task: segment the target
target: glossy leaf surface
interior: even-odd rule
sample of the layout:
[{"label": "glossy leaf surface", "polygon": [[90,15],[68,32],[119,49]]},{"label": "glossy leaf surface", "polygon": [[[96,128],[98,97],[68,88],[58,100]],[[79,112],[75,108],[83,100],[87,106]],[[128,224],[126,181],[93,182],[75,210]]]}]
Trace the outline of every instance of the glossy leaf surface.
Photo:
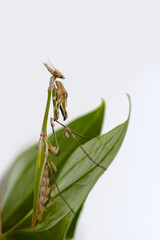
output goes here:
[{"label": "glossy leaf surface", "polygon": [[[35,175],[36,164],[38,151],[37,150],[38,143],[20,155],[13,164],[2,179],[2,216],[3,232],[7,231],[17,223],[32,209],[33,205],[33,194]],[[103,101],[102,104],[95,110],[73,121],[68,126],[73,130],[83,135],[88,136],[95,136],[99,135],[102,127],[105,105]],[[52,156],[53,160],[56,165],[58,170],[57,175],[60,173],[60,170],[63,165],[68,157],[78,146],[71,137],[67,139],[63,137],[64,129],[60,129],[57,133],[58,142],[60,143],[60,154],[56,157]],[[89,139],[79,138],[80,143],[85,143]],[[54,145],[52,134],[49,138],[50,142]]]},{"label": "glossy leaf surface", "polygon": [[[0,239],[8,239],[17,240],[21,239],[25,240],[48,239],[60,240],[67,239],[71,239],[73,236],[77,220],[82,206],[92,188],[98,179],[104,172],[103,170],[91,162],[85,155],[79,147],[78,149],[72,139],[72,144],[67,141],[71,141],[71,139],[65,139],[61,149],[62,153],[59,157],[59,165],[57,158],[56,162],[58,167],[58,172],[56,179],[60,189],[65,199],[66,199],[77,214],[75,217],[65,203],[60,197],[56,190],[51,193],[54,198],[54,202],[47,204],[48,211],[44,213],[42,221],[36,225],[33,229],[30,228],[32,211],[32,202],[30,202],[30,207],[26,213],[23,212],[24,218],[18,218],[22,221],[17,221],[17,225],[12,224],[13,228],[1,236]],[[129,116],[127,121],[105,134],[88,141],[83,146],[89,155],[98,163],[107,168],[113,160],[117,153],[123,141],[128,126]],[[95,111],[87,115],[85,115],[90,117],[90,121],[86,120],[86,124],[80,127],[82,120],[84,120],[85,116],[79,119],[70,124],[70,128],[84,135],[88,135],[92,136],[97,135],[101,128],[104,110],[104,102],[102,105]],[[33,175],[31,178],[33,182],[30,188],[27,188],[31,196],[33,193],[34,171],[27,170],[28,165],[26,163],[27,159],[31,164],[29,157],[36,160],[35,148],[34,147],[24,154],[25,158],[21,155],[14,166],[18,168],[19,178],[18,178],[24,185],[24,175],[28,172]],[[5,224],[11,221],[11,218],[16,211],[16,208],[11,206],[7,201],[8,198],[12,196],[15,185],[7,181],[6,196],[4,194],[3,215],[6,210],[7,204],[11,212],[5,219]],[[28,199],[21,196],[22,199],[17,198],[19,202],[18,206],[18,214]],[[91,126],[87,133],[87,123]],[[62,134],[62,129],[58,133],[58,137]],[[15,181],[18,179],[13,180],[20,185],[19,181]],[[92,132],[94,131],[93,124],[97,132]],[[84,127],[85,131],[80,129]],[[16,195],[14,200],[16,204]],[[63,150],[67,148],[66,152]]]}]

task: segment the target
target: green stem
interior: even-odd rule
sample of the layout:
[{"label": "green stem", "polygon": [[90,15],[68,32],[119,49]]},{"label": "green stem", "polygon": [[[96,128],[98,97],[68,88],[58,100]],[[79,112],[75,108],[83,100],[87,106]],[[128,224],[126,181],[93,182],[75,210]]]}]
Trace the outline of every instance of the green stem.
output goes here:
[{"label": "green stem", "polygon": [[46,107],[45,111],[44,120],[43,118],[42,132],[45,133],[47,132],[47,125],[49,110],[51,98],[51,90],[52,89],[48,88],[48,94]]}]

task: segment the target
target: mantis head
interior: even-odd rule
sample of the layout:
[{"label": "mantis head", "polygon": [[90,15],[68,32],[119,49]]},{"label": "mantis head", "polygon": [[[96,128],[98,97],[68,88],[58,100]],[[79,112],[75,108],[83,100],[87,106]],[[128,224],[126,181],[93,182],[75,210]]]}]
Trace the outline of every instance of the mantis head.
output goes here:
[{"label": "mantis head", "polygon": [[58,78],[65,79],[64,75],[49,62],[50,63],[48,63],[44,61],[43,62],[43,63],[47,69],[53,76],[55,79]]}]

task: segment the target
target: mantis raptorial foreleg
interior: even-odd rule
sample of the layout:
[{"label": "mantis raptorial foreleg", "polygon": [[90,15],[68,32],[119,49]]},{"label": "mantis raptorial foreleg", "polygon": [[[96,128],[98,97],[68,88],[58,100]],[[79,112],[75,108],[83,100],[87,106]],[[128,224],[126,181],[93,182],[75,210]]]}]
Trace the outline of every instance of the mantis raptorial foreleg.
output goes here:
[{"label": "mantis raptorial foreleg", "polygon": [[54,120],[58,120],[59,118],[59,109],[61,112],[64,120],[66,120],[68,116],[66,108],[67,104],[67,100],[68,94],[63,85],[60,81],[55,81],[57,82],[53,83],[52,97],[53,103],[54,119]]},{"label": "mantis raptorial foreleg", "polygon": [[[56,81],[57,91],[57,111],[59,111],[59,109],[60,109],[63,116],[64,120],[66,120],[68,116],[66,108],[67,104],[67,100],[68,94],[63,85],[60,81]],[[56,120],[58,120],[57,118]]]}]

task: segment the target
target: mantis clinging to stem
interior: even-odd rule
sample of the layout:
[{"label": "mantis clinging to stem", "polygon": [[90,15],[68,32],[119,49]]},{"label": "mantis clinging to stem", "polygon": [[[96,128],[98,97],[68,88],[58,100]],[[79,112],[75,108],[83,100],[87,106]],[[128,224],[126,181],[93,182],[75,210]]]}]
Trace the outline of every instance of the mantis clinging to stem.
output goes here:
[{"label": "mantis clinging to stem", "polygon": [[[51,190],[55,188],[50,184],[50,175],[52,177],[59,194],[65,202],[74,215],[75,213],[69,204],[64,198],[56,182],[54,175],[54,171],[56,172],[57,170],[51,158],[50,153],[51,153],[55,156],[57,156],[59,152],[59,148],[57,139],[56,134],[54,130],[54,124],[55,122],[61,125],[64,129],[64,136],[69,138],[69,133],[86,155],[90,161],[92,161],[96,166],[106,170],[104,167],[94,161],[81,145],[75,135],[81,137],[85,137],[75,132],[60,122],[59,121],[59,113],[61,112],[64,122],[68,116],[66,108],[67,104],[67,100],[68,94],[63,85],[62,82],[57,80],[57,78],[62,79],[66,79],[63,75],[59,70],[55,69],[51,63],[43,62],[47,69],[51,74],[48,90],[48,94],[46,107],[42,127],[38,147],[38,153],[36,170],[34,191],[33,210],[31,228],[35,226],[37,220],[41,222],[43,213],[47,210],[46,205],[49,200],[54,200],[50,196]],[[49,111],[51,100],[52,97],[54,117],[50,119],[53,134],[56,142],[56,146],[52,146],[47,137],[47,127]]]}]

